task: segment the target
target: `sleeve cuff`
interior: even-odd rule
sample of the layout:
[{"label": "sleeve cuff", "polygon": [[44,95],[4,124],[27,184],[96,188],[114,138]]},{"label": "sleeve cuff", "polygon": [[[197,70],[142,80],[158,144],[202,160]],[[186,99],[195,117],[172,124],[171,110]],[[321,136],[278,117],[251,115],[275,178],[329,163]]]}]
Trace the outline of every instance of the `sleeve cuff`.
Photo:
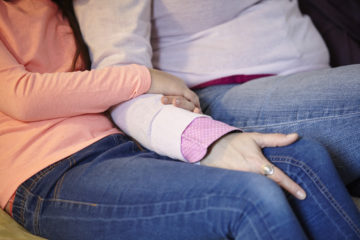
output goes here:
[{"label": "sleeve cuff", "polygon": [[165,155],[175,159],[186,161],[181,151],[181,136],[184,131],[195,118],[209,118],[211,117],[190,112],[180,108],[175,107],[171,105],[163,105],[161,102],[161,95],[157,94],[145,94],[133,99],[132,99],[117,106],[111,110],[111,115],[115,124],[119,126],[122,131],[136,139],[138,141],[145,147],[162,155]]},{"label": "sleeve cuff", "polygon": [[200,117],[193,120],[187,127],[183,132],[181,138],[181,151],[183,156],[188,162],[193,163],[200,161],[206,154],[209,146],[217,140],[226,134],[230,132],[237,131],[241,131],[240,129],[233,127],[219,121],[214,120],[210,118],[204,117]]}]

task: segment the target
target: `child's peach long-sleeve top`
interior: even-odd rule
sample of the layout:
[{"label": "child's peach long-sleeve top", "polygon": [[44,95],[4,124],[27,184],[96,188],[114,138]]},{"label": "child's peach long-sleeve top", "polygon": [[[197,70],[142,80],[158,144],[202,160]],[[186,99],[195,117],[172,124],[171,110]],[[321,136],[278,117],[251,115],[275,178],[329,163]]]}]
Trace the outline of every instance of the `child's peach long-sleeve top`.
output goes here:
[{"label": "child's peach long-sleeve top", "polygon": [[[4,1],[0,1],[0,205],[3,209],[8,200],[20,184],[37,172],[51,164],[72,154],[108,135],[119,132],[103,113],[111,106],[139,95],[145,92],[149,89],[151,81],[149,72],[145,67],[134,65],[104,68],[92,71],[80,72],[70,72],[72,67],[72,60],[75,53],[75,44],[71,28],[63,17],[55,4],[47,0],[23,0],[9,3]],[[77,69],[81,69],[80,63]]]}]

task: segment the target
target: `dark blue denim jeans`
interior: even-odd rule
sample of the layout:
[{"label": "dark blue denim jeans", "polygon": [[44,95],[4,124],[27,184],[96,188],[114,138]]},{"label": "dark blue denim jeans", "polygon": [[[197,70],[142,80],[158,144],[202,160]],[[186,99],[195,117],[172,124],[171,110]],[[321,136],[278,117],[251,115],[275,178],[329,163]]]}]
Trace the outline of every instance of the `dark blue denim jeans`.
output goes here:
[{"label": "dark blue denim jeans", "polygon": [[268,178],[258,174],[209,167],[180,162],[140,148],[128,138],[120,134],[109,136],[73,155],[52,165],[36,174],[21,185],[16,193],[13,209],[13,218],[31,232],[49,239],[83,240],[96,239],[138,239],[181,240],[192,239],[196,240],[225,239],[313,239],[360,239],[360,218],[325,149],[315,142],[303,139],[287,147],[263,149],[266,157],[283,170],[306,190],[307,198],[301,201],[285,194],[279,186]]}]

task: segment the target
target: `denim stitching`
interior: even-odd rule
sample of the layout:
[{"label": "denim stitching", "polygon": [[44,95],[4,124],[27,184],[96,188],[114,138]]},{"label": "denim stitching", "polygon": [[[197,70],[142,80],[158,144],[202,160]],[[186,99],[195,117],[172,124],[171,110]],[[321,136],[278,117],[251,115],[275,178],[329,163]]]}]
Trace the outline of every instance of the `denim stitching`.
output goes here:
[{"label": "denim stitching", "polygon": [[[73,204],[84,205],[89,206],[96,207],[100,204],[95,203],[81,201],[69,200],[55,198],[49,199],[45,199],[40,197],[38,197],[44,201],[52,202],[65,203]],[[109,205],[107,206],[111,206],[113,205]],[[101,204],[103,207],[104,205]],[[114,206],[116,206],[115,204]]]},{"label": "denim stitching", "polygon": [[270,156],[269,159],[274,163],[285,163],[298,167],[304,171],[313,182],[323,195],[330,203],[333,207],[338,213],[348,224],[353,230],[356,234],[356,235],[360,237],[360,229],[356,226],[348,215],[334,198],[319,178],[316,173],[314,173],[312,169],[303,162],[296,159],[290,157],[280,156]]},{"label": "denim stitching", "polygon": [[353,113],[345,114],[333,116],[323,117],[319,117],[306,119],[298,120],[292,120],[285,122],[269,124],[252,125],[248,126],[241,126],[241,123],[240,125],[242,129],[251,128],[258,128],[275,127],[286,125],[291,126],[297,125],[297,124],[301,123],[316,122],[326,120],[335,120],[343,118],[347,118],[355,116],[359,114],[360,114],[360,112],[355,112]]},{"label": "denim stitching", "polygon": [[[177,203],[182,202],[184,203],[195,200],[206,200],[206,202],[209,202],[209,199],[213,197],[224,197],[228,198],[239,199],[246,202],[246,204],[250,205],[252,209],[256,211],[258,216],[262,216],[261,213],[256,207],[253,202],[247,199],[242,196],[231,196],[223,194],[211,194],[213,195],[208,195],[204,197],[195,198],[180,200],[164,202],[148,204],[126,205],[120,205],[113,204],[115,205],[100,204],[100,206],[105,207],[111,207],[118,208],[116,207],[124,208],[131,207],[129,208],[136,207],[142,207],[150,205],[155,206],[159,206],[173,203]],[[235,208],[215,207],[209,207],[208,204],[201,210],[194,210],[182,212],[180,214],[184,215],[202,212],[206,213],[207,211],[212,209],[217,210],[219,209],[228,211],[244,213],[244,212],[239,210]],[[138,220],[151,219],[161,217],[178,215],[179,211],[175,213],[158,214],[151,216],[133,217],[129,217],[116,220],[118,221],[126,221],[135,219]],[[46,201],[57,202],[61,202],[66,203],[83,205],[93,207],[99,206],[99,204],[87,202],[79,201],[68,200],[58,199],[49,199]],[[265,220],[264,222],[262,217],[258,219],[261,220],[268,231],[270,226]],[[245,213],[244,216],[248,217]],[[267,233],[271,236],[270,232]]]},{"label": "denim stitching", "polygon": [[[129,141],[133,142],[135,146],[133,146],[133,150],[140,150],[142,152],[146,151],[141,145],[140,143],[139,143],[133,138],[129,136],[127,136],[127,141]],[[121,143],[120,139],[118,138],[121,136],[122,136],[124,135],[114,134],[112,135],[111,135],[114,141],[117,145]]]},{"label": "denim stitching", "polygon": [[[67,173],[67,170],[56,183],[54,190],[54,198],[58,198],[58,197],[62,184]],[[70,168],[77,163],[76,162],[76,161],[71,155],[68,159],[68,163],[67,164],[69,165],[69,169]]]},{"label": "denim stitching", "polygon": [[[22,196],[21,201],[20,203],[21,207],[19,211],[19,215],[20,221],[23,227],[25,224],[25,201],[28,197],[26,196],[28,196],[28,192],[27,191],[23,191],[23,198]],[[26,188],[22,187],[23,190],[26,190]]]},{"label": "denim stitching", "polygon": [[75,161],[72,156],[69,158],[69,164],[68,162],[69,167],[72,167],[75,163]]},{"label": "denim stitching", "polygon": [[58,197],[60,190],[61,187],[65,176],[67,174],[65,173],[57,182],[55,186],[54,193],[54,198],[58,198]]},{"label": "denim stitching", "polygon": [[112,135],[111,136],[115,144],[119,144],[120,142],[118,137],[116,137],[118,136],[114,134]]},{"label": "denim stitching", "polygon": [[[174,203],[184,202],[184,203],[195,200],[206,200],[206,202],[209,202],[209,198],[216,197],[223,197],[236,199],[240,199],[240,201],[245,201],[249,205],[250,205],[252,209],[256,211],[259,218],[263,223],[267,230],[269,235],[271,235],[268,230],[269,226],[266,221],[263,220],[261,213],[256,207],[253,202],[243,197],[239,196],[233,196],[218,194],[214,194],[212,195],[208,195],[203,197],[187,199],[183,200],[172,201],[157,203],[149,204],[127,205],[113,205],[101,204],[101,206],[106,207],[111,207],[111,206],[115,208],[119,207],[123,208],[130,207],[140,207],[150,205],[155,206],[159,206]],[[209,207],[207,203],[203,210],[192,210],[188,211],[171,213],[159,214],[151,216],[134,217],[130,217],[118,219],[114,221],[126,221],[135,219],[138,220],[151,219],[161,217],[171,216],[175,216],[179,214],[184,215],[203,212],[207,215],[206,213],[210,210],[222,210],[236,212],[241,213],[245,213],[235,208],[217,207]],[[69,200],[55,199],[47,199],[47,201],[56,202],[61,202],[66,203],[83,205],[93,207],[99,206],[99,204],[86,202]],[[39,202],[39,206],[45,199],[38,197]],[[243,215],[248,219],[248,215],[244,214]],[[110,219],[113,221],[115,219]],[[209,226],[210,224],[208,219]]]},{"label": "denim stitching", "polygon": [[[27,180],[27,181],[31,180],[31,185],[30,183],[28,187],[25,183],[19,186],[17,191],[22,189],[21,194],[24,196],[21,196],[20,204],[19,211],[19,220],[20,222],[24,227],[25,223],[25,202],[28,197],[36,184],[46,175],[50,173],[60,161],[51,165],[37,173]],[[19,197],[18,193],[16,193],[15,197]]]},{"label": "denim stitching", "polygon": [[[218,193],[220,194],[209,194],[203,197],[172,201],[163,202],[150,204],[126,205],[122,205],[120,206],[116,205],[112,205],[102,204],[100,205],[107,207],[138,207],[150,205],[154,206],[158,205],[158,206],[166,204],[184,202],[184,203],[195,200],[204,200],[208,203],[210,198],[215,197],[223,197],[237,199],[241,201],[244,201],[252,207],[252,209],[256,211],[259,216],[261,216],[261,212],[256,208],[253,202],[243,196],[234,196],[225,194]],[[39,196],[36,196],[38,201],[36,208],[34,212],[34,224],[33,228],[36,233],[40,234],[40,229],[38,219],[40,212],[41,206],[44,201],[63,202],[73,204],[85,205],[93,207],[97,207],[99,204],[86,202],[68,200],[56,199],[45,199]],[[193,210],[179,213],[184,215],[196,213],[201,212],[208,212],[208,210],[215,209],[228,210],[233,212],[237,212],[244,213],[244,212],[239,210],[235,208],[231,208],[211,207],[207,203],[203,210]],[[170,213],[166,214],[158,214],[153,216],[145,217],[133,217],[138,220],[141,219],[149,219],[159,217],[170,216],[180,214],[178,213]],[[33,195],[29,189],[22,187],[26,195]],[[260,217],[259,219],[263,222],[267,230],[269,229],[269,225]],[[118,221],[123,221],[132,220],[134,218],[121,218],[123,219],[118,219]],[[245,213],[244,215],[244,216],[248,217]],[[25,198],[22,199],[25,200]]]},{"label": "denim stitching", "polygon": [[28,186],[25,187],[32,190],[34,186],[35,185],[45,176],[51,172],[53,170],[54,170],[57,165],[61,162],[68,159],[64,159],[57,162],[56,162],[42,170],[37,173],[30,178],[28,179],[31,180],[31,184]]},{"label": "denim stitching", "polygon": [[[236,199],[240,201],[245,201],[247,205],[250,205],[253,211],[254,209],[259,217],[260,215],[259,220],[263,222],[263,223],[266,228],[267,232],[269,236],[273,236],[272,235],[269,230],[269,226],[266,221],[263,220],[266,219],[260,216],[262,216],[261,213],[256,207],[253,202],[253,201],[247,199],[243,196],[232,196],[217,194],[212,194],[214,195],[209,195],[205,197],[202,198],[205,198],[209,203],[209,198],[214,197],[223,197]],[[248,219],[250,219],[246,213],[245,215],[245,211],[241,211],[235,208],[213,207],[209,207],[208,205],[210,204],[207,204],[207,208],[206,206],[203,211],[207,212],[212,209],[216,210],[220,209],[221,210],[236,212],[240,213]],[[192,212],[187,212],[189,213],[196,212],[198,211],[190,211]],[[211,226],[211,225],[208,219],[208,225]]]},{"label": "denim stitching", "polygon": [[33,229],[34,233],[38,234],[39,236],[40,232],[39,220],[40,216],[40,211],[42,203],[42,199],[41,197],[37,197],[37,203],[36,208],[34,212],[34,216]]},{"label": "denim stitching", "polygon": [[55,166],[52,165],[48,166],[48,167],[44,169],[39,172],[29,179],[29,180],[31,179],[32,182],[27,188],[31,189],[35,186],[40,179],[41,181],[41,178],[48,174],[48,173],[55,168],[53,167]]}]

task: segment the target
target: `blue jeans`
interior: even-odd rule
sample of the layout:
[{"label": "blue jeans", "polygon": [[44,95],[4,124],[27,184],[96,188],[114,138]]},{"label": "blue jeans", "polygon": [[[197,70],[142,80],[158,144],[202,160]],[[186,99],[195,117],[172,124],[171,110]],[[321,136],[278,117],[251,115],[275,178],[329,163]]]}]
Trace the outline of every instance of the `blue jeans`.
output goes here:
[{"label": "blue jeans", "polygon": [[143,150],[125,136],[119,134],[109,136],[78,152],[67,158],[56,163],[41,171],[26,181],[17,189],[13,209],[13,218],[33,233],[51,239],[97,239],[143,239],[178,240],[245,239],[305,239],[309,237],[315,239],[360,239],[360,216],[340,179],[326,151],[318,143],[302,139],[287,147],[263,149],[265,156],[282,169],[305,189],[308,195],[304,201],[297,200],[291,196],[286,195],[276,183],[259,174],[221,169],[179,162],[147,150]]},{"label": "blue jeans", "polygon": [[208,87],[197,91],[204,113],[210,115],[215,119],[225,122],[249,132],[255,132],[272,133],[276,132],[287,133],[296,132],[305,137],[314,139],[322,144],[330,154],[343,180],[347,184],[360,178],[360,65],[351,65],[343,67],[295,74],[287,76],[277,76],[258,79],[239,85],[224,85]]}]

